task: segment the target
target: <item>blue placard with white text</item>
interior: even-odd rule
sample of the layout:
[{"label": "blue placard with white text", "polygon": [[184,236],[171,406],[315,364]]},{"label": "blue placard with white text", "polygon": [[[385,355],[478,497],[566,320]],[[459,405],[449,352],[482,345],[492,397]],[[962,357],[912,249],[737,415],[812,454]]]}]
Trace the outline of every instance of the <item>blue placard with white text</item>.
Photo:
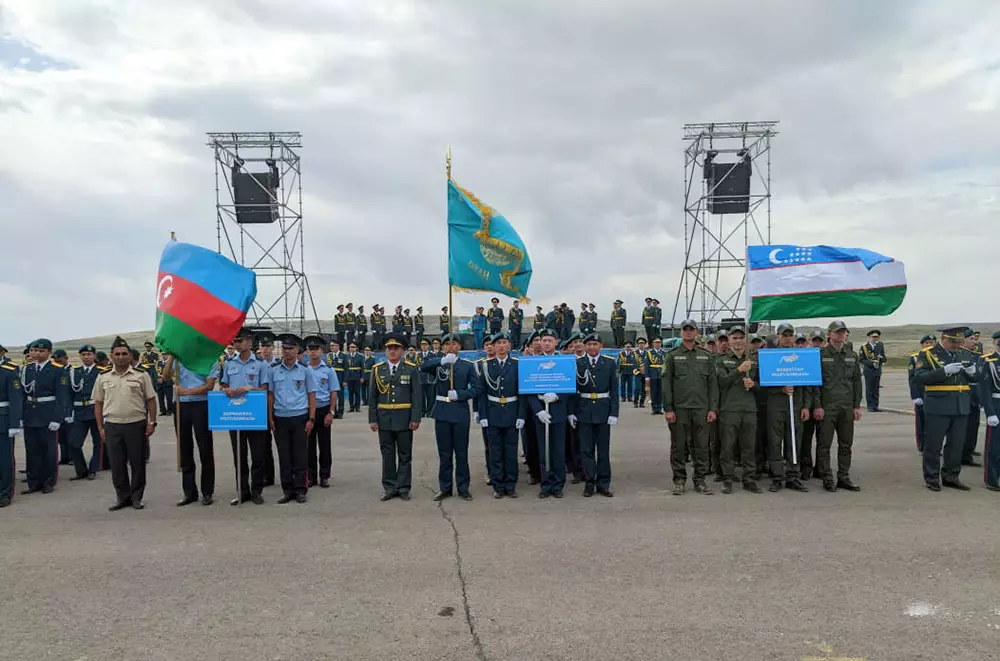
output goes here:
[{"label": "blue placard with white text", "polygon": [[208,405],[209,427],[211,431],[237,430],[266,430],[268,426],[267,403],[267,392],[258,390],[249,392],[239,396],[231,398],[221,391],[208,392]]},{"label": "blue placard with white text", "polygon": [[577,359],[575,355],[554,355],[550,356],[523,356],[518,359],[518,394],[571,393],[577,392],[577,379],[576,365]]},{"label": "blue placard with white text", "polygon": [[774,349],[763,349],[757,352],[760,375],[760,385],[765,386],[817,386],[822,385],[822,372],[820,356],[820,349],[812,347],[806,348]]}]

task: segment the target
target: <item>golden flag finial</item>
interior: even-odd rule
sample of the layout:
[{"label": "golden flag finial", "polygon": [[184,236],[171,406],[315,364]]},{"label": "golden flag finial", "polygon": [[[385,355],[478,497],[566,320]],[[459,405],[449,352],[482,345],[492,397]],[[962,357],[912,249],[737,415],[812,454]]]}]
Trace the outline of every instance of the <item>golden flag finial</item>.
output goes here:
[{"label": "golden flag finial", "polygon": [[446,171],[447,177],[450,182],[451,179],[451,169],[452,155],[450,146],[449,146],[446,153]]}]

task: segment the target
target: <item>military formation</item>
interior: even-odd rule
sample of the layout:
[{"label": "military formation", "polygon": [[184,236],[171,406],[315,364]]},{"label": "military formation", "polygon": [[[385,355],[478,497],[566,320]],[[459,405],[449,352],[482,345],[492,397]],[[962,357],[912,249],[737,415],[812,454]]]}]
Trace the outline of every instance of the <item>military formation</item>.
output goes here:
[{"label": "military formation", "polygon": [[[428,334],[421,306],[413,317],[400,305],[388,326],[381,305],[366,318],[363,307],[339,306],[332,338],[241,330],[207,377],[199,376],[147,342],[142,353],[118,339],[112,347],[115,359],[87,344],[80,347],[76,366],[46,338],[30,343],[19,365],[0,346],[0,423],[6,448],[0,451],[0,507],[10,506],[15,492],[14,439],[23,434],[26,460],[23,495],[54,491],[60,463],[73,466],[72,480],[90,480],[111,468],[118,498],[112,510],[131,505],[140,509],[156,413],[175,416],[182,497],[177,506],[214,503],[215,457],[207,410],[208,393],[217,387],[232,398],[256,389],[268,392],[268,430],[229,432],[239,489],[231,504],[263,503],[263,489],[279,483],[282,493],[277,503],[306,502],[309,487],[332,485],[332,422],[365,407],[382,456],[382,500],[411,498],[413,435],[425,417],[432,417],[439,458],[438,500],[452,496],[473,498],[468,448],[471,428],[480,427],[486,458],[487,483],[496,498],[517,497],[521,458],[539,498],[563,498],[567,482],[584,485],[583,496],[612,496],[610,453],[612,433],[624,404],[663,416],[669,429],[673,494],[713,494],[713,481],[728,495],[738,483],[748,492],[806,491],[814,478],[829,492],[861,490],[851,477],[854,428],[864,410],[879,412],[879,388],[886,355],[878,330],[870,330],[863,345],[856,351],[841,320],[808,336],[783,323],[769,336],[755,335],[739,325],[704,336],[693,319],[680,323],[678,337],[663,338],[658,300],[649,298],[640,318],[646,334],[633,344],[624,338],[628,316],[620,299],[612,304],[611,329],[616,357],[605,354],[594,304],[582,304],[578,315],[563,303],[546,314],[541,307],[527,323],[517,301],[505,314],[496,298],[471,327],[484,356],[472,362],[459,357],[462,337],[449,331],[452,320],[444,306],[434,333]],[[986,487],[1000,491],[1000,444],[991,438],[1000,418],[1000,332],[993,335],[994,350],[986,353],[975,330],[958,326],[924,337],[909,361],[909,387],[916,417],[915,433],[928,489],[970,489],[958,477],[963,466],[983,467]],[[101,376],[147,378],[152,401],[136,405],[152,411],[153,421],[129,420],[149,432],[124,442],[117,457],[106,440],[108,385],[96,387]],[[811,387],[763,387],[759,380],[760,348],[818,347],[824,385]],[[575,354],[578,391],[568,394],[518,395],[518,356]],[[981,411],[986,417],[985,461],[977,450]],[[377,361],[373,345],[386,350]],[[836,469],[831,457],[836,440]]]}]

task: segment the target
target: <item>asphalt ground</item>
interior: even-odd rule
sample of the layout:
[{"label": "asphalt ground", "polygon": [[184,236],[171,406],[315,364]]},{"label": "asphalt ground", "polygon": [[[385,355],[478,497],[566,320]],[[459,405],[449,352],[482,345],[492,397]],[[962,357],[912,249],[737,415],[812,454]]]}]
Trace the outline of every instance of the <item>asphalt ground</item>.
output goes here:
[{"label": "asphalt ground", "polygon": [[[825,493],[814,480],[810,493],[671,495],[667,428],[661,417],[625,406],[613,439],[614,498],[582,498],[582,486],[569,486],[565,500],[542,499],[522,480],[518,500],[493,501],[483,482],[483,453],[478,430],[472,432],[474,502],[432,503],[438,462],[430,423],[420,428],[415,448],[413,501],[380,502],[380,452],[363,414],[350,414],[334,428],[334,488],[311,490],[308,504],[276,505],[277,489],[265,489],[266,505],[228,506],[235,489],[228,436],[215,435],[219,483],[214,506],[174,507],[181,494],[169,421],[154,435],[145,510],[106,511],[114,498],[108,473],[91,482],[71,482],[65,466],[55,494],[22,496],[0,514],[0,659],[683,659],[997,659],[1000,650],[1000,498],[983,488],[980,473],[962,475],[974,491],[932,493],[924,488],[909,416],[867,413],[856,433],[853,475],[864,491]],[[903,374],[888,373],[882,401],[888,407],[908,408]]]}]

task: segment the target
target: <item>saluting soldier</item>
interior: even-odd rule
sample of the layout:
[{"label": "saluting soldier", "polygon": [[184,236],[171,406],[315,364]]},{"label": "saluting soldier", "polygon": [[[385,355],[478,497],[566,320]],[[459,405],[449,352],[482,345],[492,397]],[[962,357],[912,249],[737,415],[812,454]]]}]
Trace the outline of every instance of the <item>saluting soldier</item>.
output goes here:
[{"label": "saluting soldier", "polygon": [[[358,346],[354,341],[348,344],[348,352],[344,357],[344,375],[349,393],[349,412],[360,412],[361,408],[361,398],[362,384],[364,369],[364,357],[358,353]],[[336,374],[340,378],[341,374]]]},{"label": "saluting soldier", "polygon": [[418,428],[420,423],[421,389],[419,374],[413,363],[402,360],[403,338],[400,334],[394,333],[387,338],[385,345],[386,359],[373,366],[371,388],[369,394],[369,422],[372,432],[377,432],[382,460],[382,478],[383,494],[380,500],[387,501],[397,496],[405,501],[410,499],[412,463],[413,434]]},{"label": "saluting soldier", "polygon": [[761,490],[756,481],[756,459],[755,455],[757,416],[757,397],[755,392],[759,385],[759,371],[756,357],[747,351],[745,332],[743,326],[735,326],[729,330],[730,349],[717,359],[718,386],[720,393],[720,412],[718,424],[721,441],[720,463],[723,478],[722,493],[730,495],[735,477],[737,455],[742,468],[742,482],[744,490],[760,494]]},{"label": "saluting soldier", "polygon": [[880,332],[877,328],[868,331],[868,342],[862,346],[859,352],[859,358],[863,369],[867,407],[870,412],[877,412],[879,408],[879,394],[882,369],[886,359],[884,346],[880,340]]},{"label": "saluting soldier", "polygon": [[[494,491],[494,499],[505,497],[517,498],[516,487],[518,477],[517,446],[518,431],[524,429],[525,407],[524,398],[518,397],[518,360],[509,355],[510,345],[509,337],[503,333],[494,336],[493,348],[494,354],[479,363],[480,383],[481,390],[478,400],[478,420],[488,441],[487,457],[491,485]],[[525,455],[531,450],[537,451],[537,443],[533,445],[525,442]]]},{"label": "saluting soldier", "polygon": [[544,314],[542,306],[538,305],[536,307],[536,312],[533,317],[533,331],[538,332],[546,326],[546,315]]},{"label": "saluting soldier", "polygon": [[313,379],[316,385],[316,398],[315,423],[307,438],[307,485],[317,484],[322,488],[329,488],[332,471],[332,451],[331,438],[333,415],[331,408],[331,403],[335,394],[341,390],[342,386],[336,373],[323,359],[324,338],[314,335],[304,339],[309,356],[309,368],[313,374]]},{"label": "saluting soldier", "polygon": [[512,347],[520,347],[521,343],[523,324],[523,316],[524,312],[519,306],[519,301],[515,298],[508,313],[508,330],[510,337],[510,342]]},{"label": "saluting soldier", "polygon": [[618,299],[613,302],[613,309],[611,313],[611,320],[610,322],[613,335],[614,347],[621,347],[625,346],[625,329],[627,321],[627,312],[623,305],[623,301]]},{"label": "saluting soldier", "polygon": [[12,501],[15,475],[14,442],[16,435],[22,431],[22,419],[24,402],[18,366],[11,361],[2,361],[0,365],[0,509],[9,506]]},{"label": "saluting soldier", "polygon": [[693,488],[699,493],[707,495],[713,493],[705,481],[709,462],[708,449],[708,424],[717,420],[719,403],[719,389],[713,354],[695,344],[699,329],[695,321],[688,319],[681,323],[681,342],[665,355],[662,378],[662,397],[666,420],[670,428],[671,436],[670,456],[673,475],[673,495],[683,495],[687,479],[686,456],[690,453],[694,460]]},{"label": "saluting soldier", "polygon": [[440,501],[453,495],[453,484],[462,500],[472,500],[470,489],[471,476],[468,459],[470,418],[469,401],[476,403],[481,391],[481,384],[476,370],[470,362],[459,358],[460,342],[457,335],[447,334],[442,337],[447,353],[442,357],[426,354],[422,361],[420,370],[430,377],[422,387],[434,393],[433,417],[435,421],[435,435],[439,459],[439,489],[433,501]]},{"label": "saluting soldier", "polygon": [[336,306],[337,312],[334,316],[334,336],[337,342],[342,346],[343,346],[346,340],[347,326],[345,307],[342,303]]},{"label": "saluting soldier", "polygon": [[[910,354],[908,361],[908,385],[911,399],[914,407],[915,425],[915,439],[918,452],[923,452],[925,433],[924,434],[925,424],[923,405],[923,397],[924,393],[923,386],[916,380],[915,373],[916,364],[920,355],[920,350]],[[925,334],[921,339],[921,349],[933,346],[937,340],[936,336],[932,334]]]},{"label": "saluting soldier", "polygon": [[414,332],[416,336],[415,341],[419,345],[423,339],[425,332],[425,325],[423,311],[423,307],[419,305],[416,309],[416,314],[413,319],[414,328]]},{"label": "saluting soldier", "polygon": [[994,432],[1000,424],[1000,330],[992,335],[994,351],[983,357],[979,386],[987,419],[987,426],[984,450],[984,481],[986,488],[995,491],[1000,491],[1000,441],[993,441]]},{"label": "saluting soldier", "polygon": [[[263,504],[262,491],[264,487],[268,456],[273,460],[271,449],[271,432],[267,430],[230,430],[229,433],[238,483],[238,496],[231,501],[230,505],[238,505],[242,502],[251,501],[255,504]],[[266,391],[270,384],[271,364],[262,358],[256,357],[252,350],[254,338],[249,328],[240,328],[233,343],[237,354],[226,360],[219,379],[222,392],[229,397],[240,397],[251,391]]]},{"label": "saluting soldier", "polygon": [[[767,396],[768,459],[772,481],[768,491],[777,492],[786,487],[795,491],[808,492],[808,487],[800,480],[799,463],[792,463],[792,425],[794,430],[797,457],[801,452],[802,423],[809,418],[813,403],[814,389],[806,387],[778,386],[764,388]],[[777,328],[778,348],[793,348],[795,341],[795,330],[791,324],[781,323]],[[793,397],[794,418],[791,417],[788,404],[788,395]]]},{"label": "saluting soldier", "polygon": [[[970,408],[966,431],[966,440],[963,447],[962,466],[981,467],[982,464],[974,459],[980,454],[976,451],[980,422],[982,402],[979,392],[978,377],[970,385]],[[965,339],[963,347],[972,357],[972,362],[978,366],[981,361],[981,351],[976,351],[977,344],[974,331],[970,329],[965,332]]]},{"label": "saluting soldier", "polygon": [[649,395],[653,415],[662,414],[662,371],[664,363],[664,354],[661,338],[657,337],[652,340],[652,348],[647,350],[643,358],[645,380],[645,384],[649,389]]},{"label": "saluting soldier", "polygon": [[364,348],[363,374],[360,391],[362,403],[363,407],[368,405],[368,395],[370,387],[372,369],[376,361],[375,357],[372,352],[371,347],[366,345]]},{"label": "saluting soldier", "polygon": [[307,458],[308,437],[316,423],[316,385],[314,371],[298,362],[298,353],[302,344],[301,339],[292,334],[281,334],[280,338],[282,349],[282,361],[270,369],[269,415],[278,450],[282,496],[276,503],[285,504],[293,500],[299,503],[307,502],[308,483],[307,478],[308,465]]},{"label": "saluting soldier", "polygon": [[930,347],[922,349],[916,363],[914,374],[917,381],[924,389],[925,438],[923,452],[923,470],[926,487],[933,491],[940,491],[943,486],[965,491],[971,489],[959,480],[961,462],[970,407],[971,393],[970,382],[978,377],[972,354],[963,348],[966,327],[955,327],[940,330],[940,341]]},{"label": "saluting soldier", "polygon": [[334,419],[343,419],[345,398],[344,386],[347,382],[347,364],[346,355],[341,350],[341,345],[336,341],[332,341],[330,345],[330,351],[327,355],[327,363],[334,371],[342,388],[337,392],[336,405],[334,408]]},{"label": "saluting soldier", "polygon": [[619,379],[620,387],[620,401],[632,401],[633,381],[633,373],[636,363],[636,357],[630,342],[625,342],[621,351],[619,351],[618,358]]},{"label": "saluting soldier", "polygon": [[355,322],[355,326],[356,332],[354,340],[359,347],[364,347],[367,341],[368,323],[367,318],[364,312],[364,306],[359,306]]},{"label": "saluting soldier", "polygon": [[215,482],[214,443],[213,434],[209,426],[208,393],[212,391],[220,374],[224,369],[226,358],[214,364],[207,376],[199,376],[171,356],[167,356],[163,373],[165,380],[172,380],[175,370],[179,405],[178,437],[179,441],[179,462],[182,481],[183,498],[177,502],[177,506],[184,506],[199,501],[194,450],[196,442],[201,465],[201,503],[206,506],[213,504]]},{"label": "saluting soldier", "polygon": [[612,497],[610,453],[611,427],[617,425],[620,405],[618,395],[618,370],[614,360],[601,354],[602,344],[600,337],[595,331],[584,338],[586,355],[577,359],[577,388],[576,409],[571,421],[577,429],[584,476],[586,483],[583,495],[590,498],[596,492],[607,497]]},{"label": "saluting soldier", "polygon": [[[80,347],[79,356],[82,364],[78,367],[72,367],[69,372],[70,394],[73,410],[69,433],[69,443],[70,457],[75,469],[75,476],[70,478],[71,481],[86,479],[92,480],[96,478],[96,473],[103,468],[102,464],[103,446],[94,412],[93,391],[99,372],[95,365],[96,357],[96,349],[91,345],[85,344]],[[91,437],[92,453],[90,461],[86,460],[83,449],[88,433]]]},{"label": "saluting soldier", "polygon": [[[820,351],[823,385],[819,387],[813,413],[819,427],[819,438],[816,457],[816,471],[826,491],[834,492],[841,488],[850,491],[861,491],[852,481],[849,474],[851,465],[854,430],[854,423],[861,420],[862,375],[856,356],[846,346],[848,328],[844,322],[837,320],[828,325],[828,344]],[[835,432],[837,437],[837,478],[834,482],[830,459],[830,452]]]},{"label": "saluting soldier", "polygon": [[442,336],[450,332],[450,320],[451,318],[448,312],[448,306],[443,306],[441,309],[441,313],[439,316],[439,329]]},{"label": "saluting soldier", "polygon": [[23,423],[26,449],[27,487],[22,493],[27,494],[38,492],[51,493],[57,481],[58,451],[58,431],[70,416],[71,410],[67,370],[51,362],[52,342],[45,338],[40,338],[30,344],[32,362],[22,368],[20,379],[25,397],[23,413]]}]

